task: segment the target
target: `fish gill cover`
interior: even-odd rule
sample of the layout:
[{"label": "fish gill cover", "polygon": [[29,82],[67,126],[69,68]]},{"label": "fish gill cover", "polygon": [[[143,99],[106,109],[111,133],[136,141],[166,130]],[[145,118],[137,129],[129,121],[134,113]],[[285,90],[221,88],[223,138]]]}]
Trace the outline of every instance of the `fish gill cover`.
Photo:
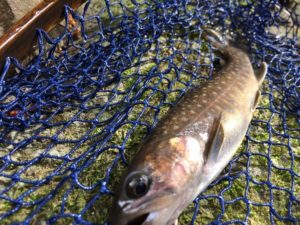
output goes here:
[{"label": "fish gill cover", "polygon": [[[235,38],[247,48],[253,65],[258,66],[263,60],[269,64],[267,77],[263,84],[261,100],[242,145],[223,173],[184,211],[179,220],[180,224],[247,224],[289,224],[300,222],[300,78],[299,36],[300,4],[295,1],[259,0],[213,0],[209,1],[169,0],[108,0],[104,1],[89,1],[80,12],[75,12],[66,6],[66,25],[73,16],[79,27],[74,32],[67,28],[58,36],[53,37],[38,29],[38,52],[25,67],[13,58],[8,58],[0,78],[0,224],[106,224],[112,202],[112,194],[119,181],[121,175],[143,141],[158,121],[190,87],[210,79],[216,57],[211,46],[200,38],[203,28],[210,27]],[[6,75],[14,70],[14,76]]]}]

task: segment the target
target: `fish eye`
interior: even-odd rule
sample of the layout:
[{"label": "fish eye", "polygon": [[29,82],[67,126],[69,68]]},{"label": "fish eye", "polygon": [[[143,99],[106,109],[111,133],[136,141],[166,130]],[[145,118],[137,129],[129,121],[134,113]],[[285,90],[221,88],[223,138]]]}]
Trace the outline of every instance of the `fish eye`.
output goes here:
[{"label": "fish eye", "polygon": [[133,198],[138,198],[144,196],[148,191],[150,187],[151,181],[148,176],[144,173],[135,173],[129,177],[125,187],[127,196]]}]

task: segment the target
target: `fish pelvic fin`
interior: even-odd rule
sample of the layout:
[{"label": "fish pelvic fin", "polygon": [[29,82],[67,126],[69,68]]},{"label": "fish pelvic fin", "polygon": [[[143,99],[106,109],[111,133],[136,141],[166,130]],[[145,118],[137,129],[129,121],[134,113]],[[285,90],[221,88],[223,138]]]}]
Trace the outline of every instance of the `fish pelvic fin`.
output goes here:
[{"label": "fish pelvic fin", "polygon": [[219,159],[220,154],[222,150],[222,148],[225,138],[225,134],[224,127],[222,123],[222,114],[220,114],[219,119],[218,117],[215,121],[215,128],[216,128],[215,132],[214,132],[208,147],[207,160],[207,162],[217,162]]},{"label": "fish pelvic fin", "polygon": [[265,77],[267,72],[268,66],[266,62],[263,62],[258,69],[254,71],[256,78],[259,84],[260,85],[261,85]]}]

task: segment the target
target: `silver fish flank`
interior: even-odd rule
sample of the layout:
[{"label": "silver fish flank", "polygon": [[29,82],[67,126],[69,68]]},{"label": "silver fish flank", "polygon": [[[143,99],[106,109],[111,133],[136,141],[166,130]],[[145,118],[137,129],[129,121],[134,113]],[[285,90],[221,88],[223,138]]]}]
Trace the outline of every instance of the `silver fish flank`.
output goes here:
[{"label": "silver fish flank", "polygon": [[190,90],[157,126],[153,133],[143,145],[131,164],[117,192],[111,216],[111,225],[170,225],[177,224],[177,219],[181,212],[219,175],[238,149],[244,137],[260,96],[259,87],[263,81],[267,71],[267,63],[262,63],[261,67],[255,72],[246,53],[226,43],[219,34],[207,28],[203,33],[204,38],[218,48],[226,63],[214,78],[202,87],[197,87]]}]

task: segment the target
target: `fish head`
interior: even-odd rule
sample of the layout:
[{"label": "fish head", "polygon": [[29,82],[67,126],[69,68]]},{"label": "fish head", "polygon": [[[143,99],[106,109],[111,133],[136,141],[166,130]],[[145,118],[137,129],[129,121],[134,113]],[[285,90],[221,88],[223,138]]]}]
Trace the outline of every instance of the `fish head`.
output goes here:
[{"label": "fish head", "polygon": [[[201,154],[195,156],[195,152],[199,152],[200,146],[196,139],[189,137],[175,137],[165,140],[144,146],[133,161],[129,169],[120,186],[116,196],[111,216],[112,225],[172,225],[182,211],[195,197],[193,190],[193,180],[197,171],[203,165],[203,158]],[[159,148],[154,150],[150,148]]]}]

